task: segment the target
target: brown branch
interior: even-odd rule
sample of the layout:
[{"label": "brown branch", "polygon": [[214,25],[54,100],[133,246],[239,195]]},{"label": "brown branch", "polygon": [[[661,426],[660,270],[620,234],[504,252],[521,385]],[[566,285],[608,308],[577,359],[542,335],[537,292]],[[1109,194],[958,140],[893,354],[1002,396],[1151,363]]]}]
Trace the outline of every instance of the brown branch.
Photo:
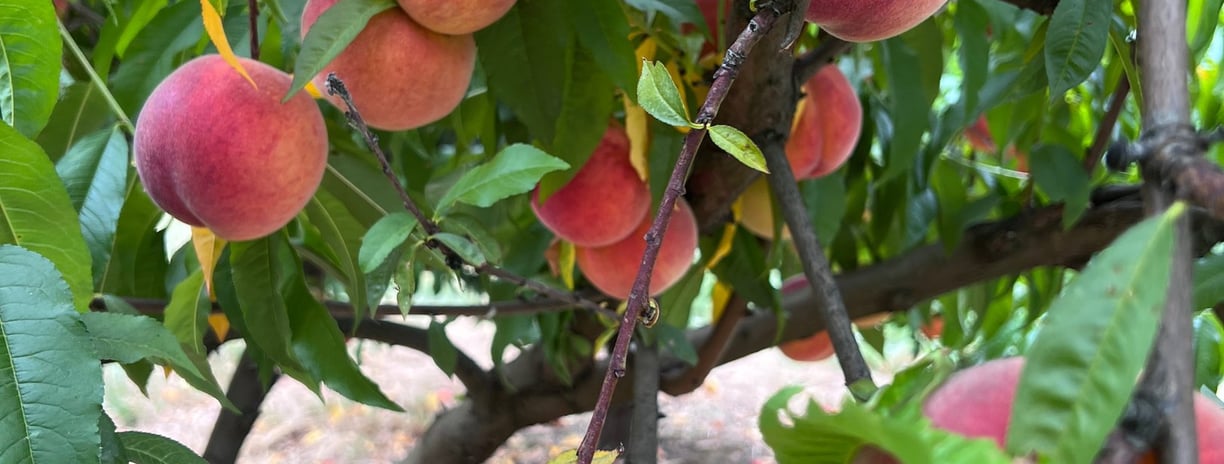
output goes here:
[{"label": "brown branch", "polygon": [[[1201,158],[1206,146],[1190,124],[1190,108],[1186,76],[1189,69],[1187,44],[1184,29],[1186,18],[1186,3],[1178,0],[1148,0],[1140,2],[1137,14],[1139,63],[1142,80],[1144,135],[1140,142],[1148,149],[1141,160],[1145,209],[1149,215],[1162,215],[1181,193],[1203,202],[1214,215],[1224,203],[1221,199],[1196,195],[1224,192],[1224,173]],[[1135,394],[1137,398],[1151,398],[1159,407],[1162,416],[1154,446],[1160,462],[1172,464],[1194,464],[1199,460],[1193,407],[1194,379],[1192,280],[1194,258],[1191,243],[1190,216],[1184,215],[1175,222],[1176,232],[1168,283],[1168,293],[1156,341]],[[1185,170],[1197,164],[1202,171]]]},{"label": "brown branch", "polygon": [[250,40],[250,56],[252,60],[258,61],[260,54],[258,28],[258,16],[259,12],[258,7],[258,0],[248,0]]},{"label": "brown branch", "polygon": [[[361,133],[366,143],[380,163],[382,171],[397,193],[404,208],[414,216],[428,236],[433,236],[440,231],[439,226],[422,212],[411,198],[393,171],[389,159],[381,148],[377,137],[370,129],[355,106],[342,80],[333,73],[329,73],[326,80],[326,93],[340,97],[347,107],[345,114],[349,125]],[[486,262],[481,264],[470,263],[477,272],[497,277],[521,287],[525,287],[544,295],[560,300],[567,301],[578,307],[608,316],[614,320],[617,315],[601,305],[573,293],[565,291],[531,280],[495,266]],[[425,244],[446,254],[448,264],[465,262],[455,251],[435,240],[429,239]]]},{"label": "brown branch", "polygon": [[232,463],[236,461],[243,444],[260,414],[260,407],[279,375],[274,371],[267,387],[260,381],[259,368],[244,351],[225,394],[241,413],[239,414],[226,408],[221,408],[202,457],[210,463]]},{"label": "brown branch", "polygon": [[792,234],[792,242],[797,250],[805,277],[810,286],[815,290],[817,306],[820,310],[820,319],[824,321],[847,385],[854,397],[860,401],[867,401],[877,389],[857,341],[852,324],[824,251],[818,240],[785,152],[775,145],[764,153],[771,174],[767,176],[771,190],[778,199],[784,219]]},{"label": "brown branch", "polygon": [[796,87],[805,82],[818,72],[820,68],[835,61],[837,57],[847,52],[852,48],[853,44],[832,36],[827,36],[817,48],[798,57],[794,64],[794,79]]},{"label": "brown branch", "polygon": [[[617,381],[624,376],[627,354],[637,321],[649,297],[648,286],[658,252],[677,200],[685,191],[684,185],[697,150],[706,134],[705,129],[694,129],[687,134],[681,153],[673,170],[657,213],[645,237],[646,247],[630,295],[604,379],[599,398],[586,433],[578,450],[578,463],[589,464],[593,458]],[[715,77],[705,101],[698,112],[694,122],[708,126],[717,113],[743,63],[756,44],[773,26],[778,17],[789,12],[776,9],[794,7],[788,0],[780,0],[782,4],[758,5],[761,9],[727,50],[723,63],[715,73]]]},{"label": "brown branch", "polygon": [[703,384],[709,373],[719,364],[725,351],[729,344],[737,326],[747,313],[747,301],[738,296],[733,296],[728,302],[721,317],[715,324],[698,351],[697,363],[691,367],[675,369],[678,375],[671,375],[667,372],[661,372],[662,376],[669,379],[665,387],[670,388],[664,391],[673,396],[679,396],[693,391]]},{"label": "brown branch", "polygon": [[1121,75],[1113,93],[1105,114],[1099,124],[1092,143],[1086,154],[1083,164],[1086,171],[1091,174],[1099,163],[1109,145],[1115,125],[1125,104],[1130,88],[1130,82],[1125,75]]}]

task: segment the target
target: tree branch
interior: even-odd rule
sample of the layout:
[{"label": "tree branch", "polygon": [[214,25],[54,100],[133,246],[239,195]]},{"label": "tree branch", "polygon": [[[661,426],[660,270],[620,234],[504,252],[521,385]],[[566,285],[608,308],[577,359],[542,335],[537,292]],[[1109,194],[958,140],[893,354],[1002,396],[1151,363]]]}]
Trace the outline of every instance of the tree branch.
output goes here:
[{"label": "tree branch", "polygon": [[[383,173],[396,191],[405,209],[415,217],[427,235],[431,237],[440,231],[439,226],[421,211],[409,195],[394,173],[388,158],[381,148],[377,137],[370,129],[355,106],[349,93],[341,80],[333,72],[327,76],[325,91],[330,95],[338,95],[348,108],[345,114],[350,125],[362,135],[366,143],[380,163]],[[615,320],[617,315],[601,305],[573,293],[561,290],[517,275],[486,262],[482,264],[468,263],[474,267],[477,272],[493,276],[558,300],[567,301],[578,307],[605,315]],[[448,263],[461,263],[465,261],[454,250],[431,238],[426,241],[426,245],[440,251],[446,255]]]},{"label": "tree branch", "polygon": [[1103,116],[1097,128],[1092,144],[1086,153],[1084,161],[1084,168],[1090,174],[1094,171],[1110,144],[1113,130],[1125,104],[1130,88],[1130,82],[1125,75],[1120,75],[1106,112]]},{"label": "tree branch", "polygon": [[213,464],[232,463],[236,461],[243,444],[260,414],[260,407],[279,375],[274,371],[266,389],[260,380],[258,367],[246,354],[244,350],[226,393],[231,402],[237,407],[241,414],[237,414],[223,407],[219,413],[202,458]]},{"label": "tree branch", "polygon": [[817,48],[797,58],[794,64],[794,79],[796,87],[800,86],[818,72],[820,68],[835,61],[837,57],[851,49],[853,44],[832,36],[826,35]]},{"label": "tree branch", "polygon": [[258,61],[260,54],[258,28],[258,16],[259,12],[258,7],[258,0],[248,0],[250,40],[250,56],[252,60]]},{"label": "tree branch", "polygon": [[[447,316],[491,317],[499,315],[526,315],[573,310],[574,304],[570,302],[545,298],[533,300],[517,300],[491,303],[482,305],[454,306],[428,305],[414,305],[408,316]],[[160,315],[167,304],[167,300],[143,298],[124,298],[126,302],[146,315]],[[334,318],[353,317],[355,312],[350,303],[334,301],[324,301],[324,305]],[[402,316],[402,312],[397,305],[379,305],[371,316]],[[91,309],[103,311],[107,309],[103,298],[95,298],[90,305]],[[213,312],[220,313],[221,309],[217,303],[213,303]],[[605,301],[598,296],[595,301]]]},{"label": "tree branch", "polygon": [[[590,423],[578,451],[578,463],[589,464],[593,457],[603,425],[618,379],[624,376],[627,354],[637,321],[647,304],[649,283],[655,261],[677,199],[684,193],[686,180],[698,148],[706,134],[706,129],[693,129],[686,135],[683,147],[672,173],[655,217],[645,237],[646,248],[632,288],[595,409]],[[694,121],[699,124],[708,124],[712,121],[746,58],[763,36],[770,31],[778,17],[788,13],[777,8],[792,8],[793,4],[787,0],[778,0],[782,3],[768,2],[758,3],[759,11],[728,49],[722,65],[715,72],[715,77],[708,94]]]},{"label": "tree branch", "polygon": [[722,316],[714,326],[698,351],[697,364],[687,368],[678,366],[670,372],[665,371],[660,374],[669,380],[665,387],[670,387],[665,392],[673,396],[679,396],[693,391],[703,384],[710,371],[719,364],[737,326],[747,313],[747,301],[738,296],[732,296],[723,312]]}]

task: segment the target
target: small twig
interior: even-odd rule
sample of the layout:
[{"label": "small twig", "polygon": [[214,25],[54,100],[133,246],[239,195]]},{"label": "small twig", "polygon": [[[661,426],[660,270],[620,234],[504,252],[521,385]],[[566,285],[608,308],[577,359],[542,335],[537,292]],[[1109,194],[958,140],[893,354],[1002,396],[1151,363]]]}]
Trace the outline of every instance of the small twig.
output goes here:
[{"label": "small twig", "polygon": [[1130,90],[1130,83],[1125,75],[1121,75],[1113,93],[1106,112],[1099,124],[1092,143],[1087,152],[1083,164],[1086,172],[1092,173],[1099,163],[1110,143],[1112,133]]},{"label": "small twig", "polygon": [[817,48],[798,57],[793,66],[793,72],[797,87],[809,79],[824,66],[830,63],[840,55],[850,50],[853,44],[832,36],[826,36]]},{"label": "small twig", "polygon": [[[657,213],[645,237],[646,248],[627,303],[627,308],[621,322],[616,341],[591,420],[577,454],[579,464],[589,464],[593,458],[617,381],[624,376],[628,349],[638,319],[649,298],[648,285],[659,249],[677,199],[684,193],[684,185],[697,150],[708,131],[695,128],[687,134],[681,152],[670,177]],[[706,124],[712,121],[748,54],[760,39],[772,28],[779,17],[788,12],[777,9],[793,6],[784,0],[780,3],[758,4],[760,10],[750,21],[747,27],[727,50],[723,63],[716,71],[706,99],[696,115],[695,123]]]},{"label": "small twig", "polygon": [[[405,209],[415,217],[428,236],[433,236],[440,231],[439,226],[419,209],[395,174],[388,158],[381,148],[377,137],[370,129],[356,108],[342,80],[333,73],[329,73],[326,80],[326,93],[340,97],[347,107],[346,116],[349,124],[360,133],[380,164],[384,174],[396,191]],[[560,290],[536,281],[531,280],[490,264],[486,263],[473,266],[476,272],[496,277],[555,299],[570,302],[575,306],[605,315],[615,320],[617,316],[615,312],[611,311],[599,304],[570,292]],[[435,240],[427,240],[426,245],[440,251],[446,255],[448,261],[463,262],[457,253]]]},{"label": "small twig", "polygon": [[107,103],[111,110],[131,135],[135,129],[133,124],[121,106],[117,102],[107,86],[105,81],[97,74],[92,65],[82,52],[79,47],[62,21],[57,21],[62,39],[67,46],[76,58],[81,66],[89,76],[92,83],[99,91]]},{"label": "small twig", "polygon": [[248,0],[249,14],[250,44],[250,56],[252,60],[258,61],[260,53],[258,30],[258,16],[259,12],[258,7],[258,0]]}]

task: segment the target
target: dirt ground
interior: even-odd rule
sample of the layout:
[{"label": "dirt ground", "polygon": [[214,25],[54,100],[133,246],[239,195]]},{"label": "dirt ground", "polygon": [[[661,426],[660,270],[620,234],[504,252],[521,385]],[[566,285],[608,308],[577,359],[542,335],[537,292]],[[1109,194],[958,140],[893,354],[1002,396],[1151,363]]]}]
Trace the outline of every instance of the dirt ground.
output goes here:
[{"label": "dirt ground", "polygon": [[[263,406],[263,411],[245,445],[237,462],[254,464],[297,463],[337,464],[346,463],[390,463],[406,455],[436,412],[455,402],[463,389],[459,383],[444,376],[426,356],[410,349],[367,342],[353,348],[365,372],[407,412],[397,413],[361,405],[325,390],[322,400],[293,380],[278,381]],[[772,348],[718,368],[698,391],[678,398],[660,395],[660,411],[667,416],[660,421],[660,463],[679,464],[719,462],[756,464],[774,462],[755,425],[763,401],[786,385],[806,385],[811,397],[827,405],[836,405],[844,396],[842,376],[834,358],[815,363],[800,363],[789,360]],[[202,453],[220,406],[212,399],[190,388],[180,377],[155,375],[148,386],[148,399],[113,365],[105,370],[107,389],[104,406],[121,430],[141,430],[169,436]],[[518,431],[488,462],[493,463],[542,463],[555,453],[577,447],[590,417],[589,413]],[[448,332],[454,343],[483,365],[491,366],[488,350],[493,325],[471,321],[451,323]],[[222,386],[227,385],[242,350],[241,342],[226,343],[210,360]],[[887,382],[893,369],[905,360],[889,362],[875,360],[876,380]]]}]

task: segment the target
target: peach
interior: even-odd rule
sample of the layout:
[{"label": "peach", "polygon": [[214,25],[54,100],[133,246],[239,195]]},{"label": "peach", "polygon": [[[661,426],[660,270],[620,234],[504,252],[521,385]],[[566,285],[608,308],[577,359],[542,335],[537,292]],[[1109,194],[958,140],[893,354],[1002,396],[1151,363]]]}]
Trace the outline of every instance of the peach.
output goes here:
[{"label": "peach", "polygon": [[637,228],[648,213],[651,197],[649,189],[630,162],[630,145],[625,129],[614,122],[605,132],[599,145],[574,177],[540,204],[538,200],[538,190],[534,192],[531,205],[536,215],[545,226],[559,237],[582,247],[602,247],[621,241]]},{"label": "peach", "polygon": [[[993,439],[999,447],[1004,447],[1014,398],[1024,361],[1020,356],[991,361],[956,373],[933,393],[924,404],[924,413],[936,427],[971,437]],[[1195,394],[1194,405],[1199,446],[1199,461],[1205,463],[1224,463],[1224,442],[1218,438],[1224,435],[1224,410],[1202,394]]]},{"label": "peach", "polygon": [[244,58],[238,59],[258,87],[253,86],[218,55],[205,55],[183,64],[156,87],[141,109],[134,136],[134,158],[139,176],[153,201],[175,218],[192,225],[210,228],[217,236],[230,240],[248,240],[268,235],[288,223],[307,203],[321,182],[326,163],[328,143],[324,122],[317,104],[305,93],[297,94],[288,103],[280,104],[292,81],[287,74],[262,63]]},{"label": "peach", "polygon": [[[778,348],[789,358],[796,361],[812,362],[824,360],[835,354],[835,350],[827,331],[821,331],[809,337],[781,344]],[[892,314],[885,312],[861,317],[853,321],[856,327],[867,328],[875,326],[887,320]],[[788,279],[784,282],[781,290],[784,295],[792,294],[807,286],[806,276],[797,275]]]},{"label": "peach", "polygon": [[453,35],[467,34],[480,30],[502,18],[515,4],[515,0],[397,0],[402,9],[419,24],[435,32]]},{"label": "peach", "polygon": [[881,40],[899,35],[914,27],[932,15],[945,4],[947,0],[812,0],[805,16],[806,20],[816,24],[832,35],[849,42],[869,42]]},{"label": "peach", "polygon": [[[327,74],[334,72],[344,82],[364,120],[372,127],[393,131],[412,129],[437,121],[453,111],[466,95],[475,63],[475,42],[471,35],[444,35],[429,30],[414,22],[403,10],[393,8],[374,16],[348,46],[313,79],[314,85],[324,92]],[[339,0],[309,0],[303,9],[301,33],[303,37],[321,14]],[[328,96],[328,101],[343,111],[347,108],[337,96]]]},{"label": "peach", "polygon": [[987,153],[993,153],[998,149],[989,130],[988,122],[984,114],[972,125],[965,129],[964,134],[970,145],[975,151]]},{"label": "peach", "polygon": [[[634,231],[622,240],[604,247],[576,247],[576,263],[591,284],[606,294],[621,299],[627,299],[646,249],[645,236],[654,218],[647,215]],[[678,199],[669,221],[653,270],[648,290],[652,296],[661,293],[678,281],[692,264],[698,236],[695,216],[687,203],[682,199]]]},{"label": "peach", "polygon": [[828,65],[823,67],[804,84],[803,89],[806,94],[796,113],[790,137],[786,145],[785,150],[796,180],[819,178],[829,174],[843,165],[853,152],[861,133],[862,123],[862,107],[853,87],[836,65]]}]

